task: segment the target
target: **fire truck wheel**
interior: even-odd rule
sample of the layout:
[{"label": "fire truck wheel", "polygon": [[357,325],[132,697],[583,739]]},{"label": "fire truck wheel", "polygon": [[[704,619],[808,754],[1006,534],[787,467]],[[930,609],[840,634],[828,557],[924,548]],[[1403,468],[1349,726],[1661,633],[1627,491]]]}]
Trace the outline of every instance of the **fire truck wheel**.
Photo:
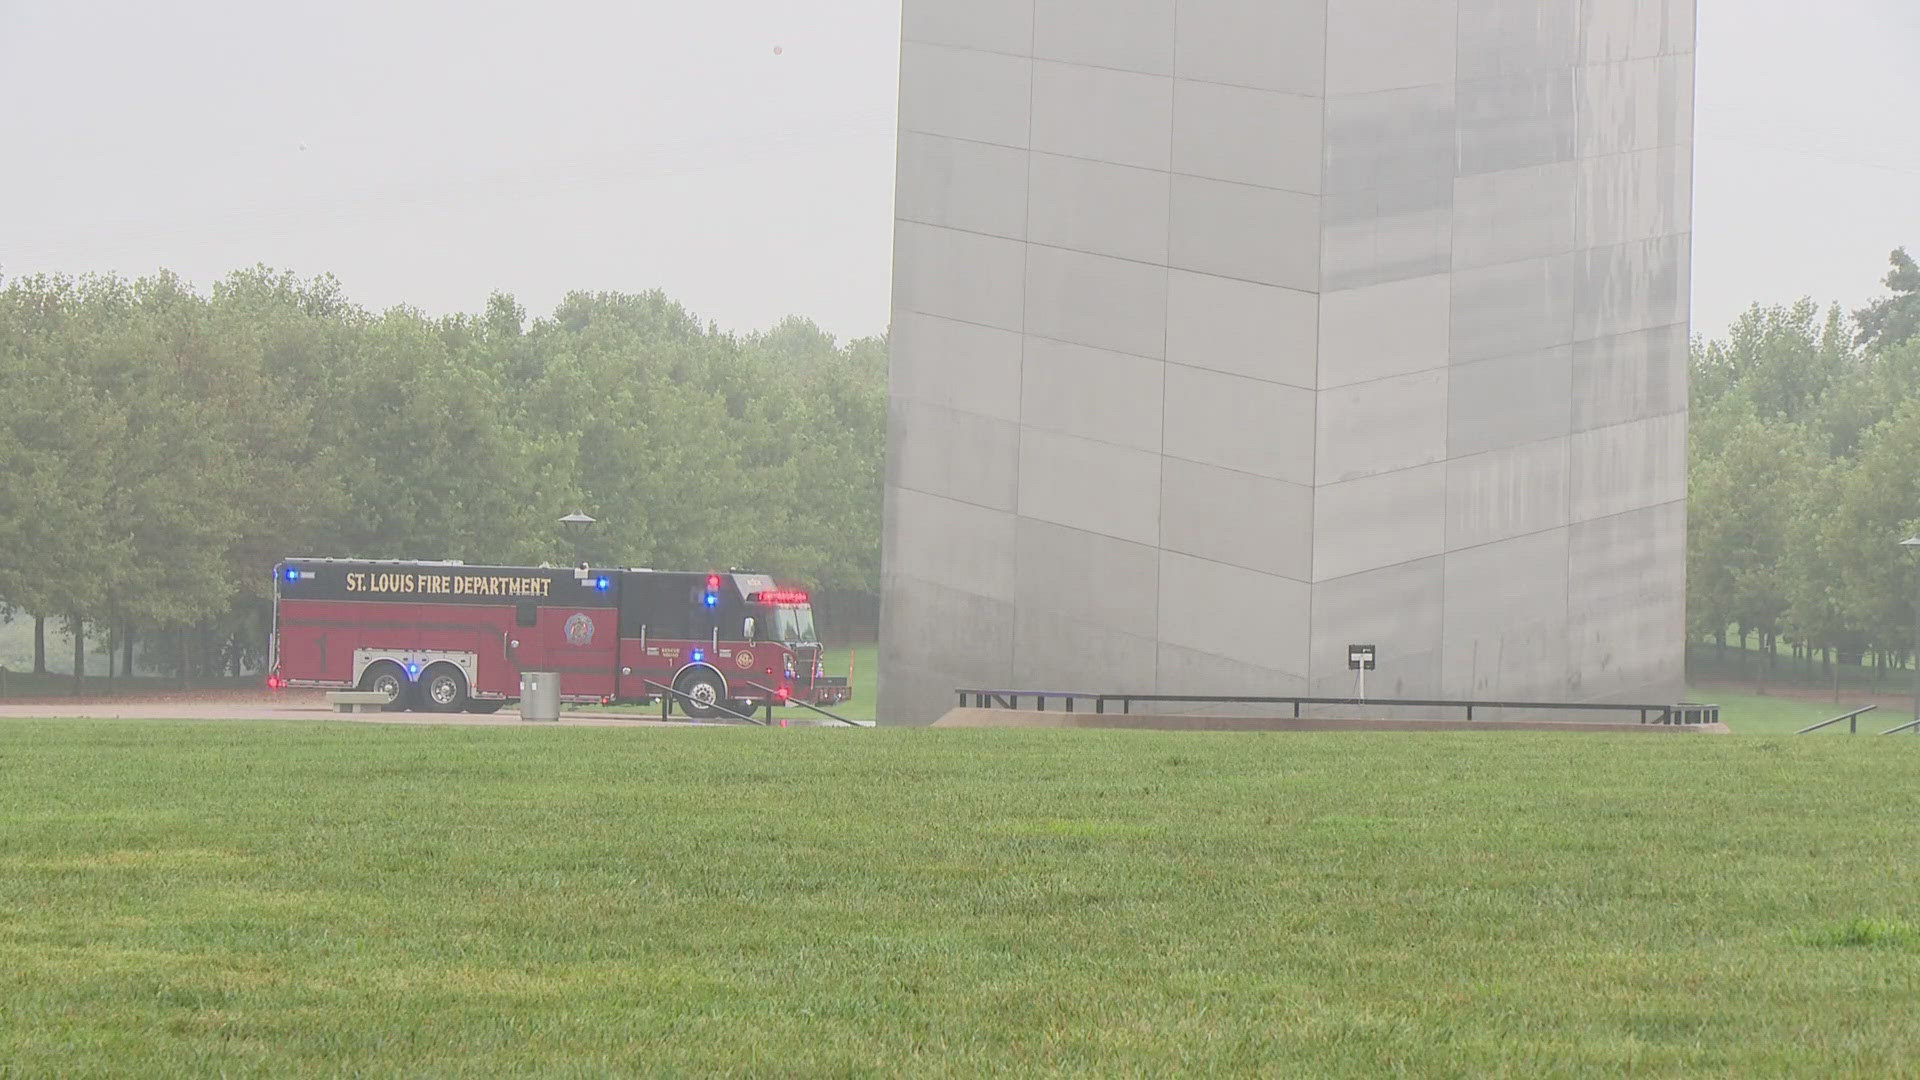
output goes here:
[{"label": "fire truck wheel", "polygon": [[364,673],[359,688],[363,691],[384,693],[388,699],[382,711],[404,711],[410,707],[414,689],[401,666],[390,661],[381,661],[370,666]]},{"label": "fire truck wheel", "polygon": [[421,704],[427,711],[445,713],[458,712],[467,707],[468,690],[463,673],[454,665],[442,663],[433,665],[422,675],[419,689]]},{"label": "fire truck wheel", "polygon": [[506,701],[490,700],[474,700],[470,699],[465,707],[467,712],[480,715],[491,715],[497,713],[505,706]]},{"label": "fire truck wheel", "polygon": [[718,678],[709,671],[695,670],[683,675],[675,686],[683,696],[675,699],[682,713],[694,718],[704,719],[719,715],[715,707],[723,700],[724,692]]},{"label": "fire truck wheel", "polygon": [[734,713],[750,717],[754,716],[757,707],[753,702],[737,699],[728,702],[726,707]]}]

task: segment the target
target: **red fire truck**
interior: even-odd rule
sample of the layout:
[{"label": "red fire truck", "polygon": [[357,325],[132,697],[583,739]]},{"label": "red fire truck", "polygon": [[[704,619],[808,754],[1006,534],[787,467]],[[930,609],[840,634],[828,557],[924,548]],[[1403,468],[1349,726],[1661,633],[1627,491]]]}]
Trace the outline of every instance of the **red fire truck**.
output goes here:
[{"label": "red fire truck", "polygon": [[561,700],[581,703],[656,702],[666,686],[683,712],[703,718],[791,700],[826,706],[850,699],[849,679],[828,677],[807,593],[779,587],[768,575],[736,571],[689,573],[634,569],[469,566],[460,562],[293,559],[276,567],[269,687],[357,688],[386,694],[389,710],[494,712],[519,695],[522,671],[558,673]]}]

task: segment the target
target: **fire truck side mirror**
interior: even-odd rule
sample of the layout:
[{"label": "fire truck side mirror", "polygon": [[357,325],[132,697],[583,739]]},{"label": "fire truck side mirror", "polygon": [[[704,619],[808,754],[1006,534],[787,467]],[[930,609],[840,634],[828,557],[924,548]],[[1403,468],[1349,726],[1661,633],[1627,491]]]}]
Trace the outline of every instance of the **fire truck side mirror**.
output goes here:
[{"label": "fire truck side mirror", "polygon": [[743,631],[744,639],[749,643],[755,642],[755,632],[756,626],[755,621],[752,617],[748,617],[744,620]]}]

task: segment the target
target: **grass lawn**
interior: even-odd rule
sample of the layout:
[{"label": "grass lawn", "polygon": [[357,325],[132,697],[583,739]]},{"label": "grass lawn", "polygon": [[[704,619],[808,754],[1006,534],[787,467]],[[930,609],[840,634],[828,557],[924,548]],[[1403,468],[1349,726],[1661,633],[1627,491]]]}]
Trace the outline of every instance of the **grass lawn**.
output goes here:
[{"label": "grass lawn", "polygon": [[[1868,702],[1851,701],[1835,704],[1828,700],[1808,700],[1785,695],[1762,695],[1746,692],[1694,688],[1690,693],[1690,700],[1722,705],[1722,718],[1738,735],[1789,735],[1803,728],[1859,708]],[[1904,702],[1897,706],[1882,705],[1879,710],[1862,716],[1859,721],[1859,735],[1878,734],[1913,719],[1911,702]],[[1848,734],[1848,724],[1842,723],[1815,733],[1819,735]]]},{"label": "grass lawn", "polygon": [[[83,678],[82,691],[87,696],[133,695],[176,692],[184,689],[177,678],[148,675],[108,678],[103,660],[100,667]],[[73,694],[76,682],[70,673],[37,675],[10,669],[0,679],[0,700],[10,698],[65,696]],[[195,679],[189,687],[195,689],[261,689],[264,677]]]},{"label": "grass lawn", "polygon": [[1196,735],[1096,732],[441,728],[346,724],[0,721],[0,1074],[447,1074],[656,1072],[974,1074],[984,1071],[1382,1076],[1648,1072],[1888,1076],[1920,1071],[1920,870],[1912,835],[1920,800],[1920,748],[1896,740],[1527,735]]}]

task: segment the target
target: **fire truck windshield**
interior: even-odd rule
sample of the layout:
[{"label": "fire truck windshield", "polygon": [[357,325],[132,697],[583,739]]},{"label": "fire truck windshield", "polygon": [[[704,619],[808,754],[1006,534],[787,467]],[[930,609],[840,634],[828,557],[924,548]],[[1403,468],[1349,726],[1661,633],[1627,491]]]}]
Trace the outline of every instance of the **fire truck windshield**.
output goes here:
[{"label": "fire truck windshield", "polygon": [[769,607],[766,620],[766,635],[771,640],[789,644],[812,643],[818,641],[810,605],[782,606]]}]

